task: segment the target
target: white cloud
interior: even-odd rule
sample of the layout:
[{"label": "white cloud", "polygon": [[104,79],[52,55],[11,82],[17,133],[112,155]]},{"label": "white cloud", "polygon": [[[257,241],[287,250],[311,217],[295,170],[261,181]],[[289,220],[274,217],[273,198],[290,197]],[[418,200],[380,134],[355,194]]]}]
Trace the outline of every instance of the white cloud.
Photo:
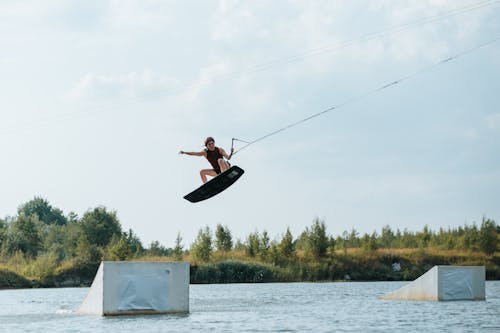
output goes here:
[{"label": "white cloud", "polygon": [[486,121],[487,125],[488,128],[494,130],[500,130],[500,113],[495,113],[486,117]]},{"label": "white cloud", "polygon": [[256,10],[255,3],[244,3],[240,1],[228,0],[221,0],[219,3],[218,9],[214,15],[212,20],[214,24],[211,35],[213,40],[218,41],[231,41],[245,36],[262,33],[261,26],[258,21],[253,12]]},{"label": "white cloud", "polygon": [[229,59],[222,59],[209,64],[200,69],[196,78],[190,83],[179,88],[173,102],[183,107],[185,115],[190,114],[209,127],[221,123],[220,120],[225,118],[227,124],[234,121],[242,123],[255,118],[264,113],[273,105],[276,90],[272,88],[273,82],[257,81],[238,70],[238,63]]},{"label": "white cloud", "polygon": [[202,94],[207,88],[209,85],[215,81],[229,78],[231,74],[235,74],[234,73],[229,63],[221,61],[216,61],[200,69],[198,76],[199,77],[192,82],[183,88],[185,89],[179,88],[185,90],[182,94],[184,100],[192,103],[199,99]]},{"label": "white cloud", "polygon": [[124,74],[112,75],[89,73],[85,74],[75,85],[68,94],[69,99],[80,100],[105,99],[110,99],[118,97],[124,97],[128,98],[139,97],[150,94],[161,92],[165,93],[174,83],[172,79],[156,74],[149,70],[145,70],[141,72],[133,72]]},{"label": "white cloud", "polygon": [[[365,2],[313,1],[315,2],[293,1],[280,4],[281,11],[276,11],[276,7],[263,5],[258,2],[248,2],[223,0],[219,2],[219,6],[213,20],[212,37],[216,42],[228,42],[247,45],[249,52],[242,56],[246,59],[255,58],[254,66],[271,61],[271,66],[293,64],[293,76],[302,73],[323,74],[333,70],[338,62],[344,65],[347,57],[351,63],[375,63],[392,59],[402,62],[426,59],[431,62],[439,60],[448,55],[460,39],[477,35],[481,26],[480,22],[488,13],[487,7],[464,13],[457,14],[477,2],[459,3],[447,0],[409,1],[373,1],[367,6]],[[381,31],[381,35],[371,35]]]}]

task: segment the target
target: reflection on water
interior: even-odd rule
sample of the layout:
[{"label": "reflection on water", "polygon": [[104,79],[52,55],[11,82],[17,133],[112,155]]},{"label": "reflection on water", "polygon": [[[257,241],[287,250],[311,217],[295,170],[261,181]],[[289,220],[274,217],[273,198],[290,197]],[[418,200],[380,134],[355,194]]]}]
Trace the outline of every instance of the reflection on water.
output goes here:
[{"label": "reflection on water", "polygon": [[86,294],[88,288],[0,290],[0,332],[141,332],[287,332],[383,332],[394,331],[417,332],[500,332],[500,281],[486,281],[486,301],[429,302],[393,301],[380,300],[378,297],[401,287],[405,282],[295,283],[207,285],[190,285],[190,313],[186,315],[168,315],[104,317],[77,315],[73,313]]}]

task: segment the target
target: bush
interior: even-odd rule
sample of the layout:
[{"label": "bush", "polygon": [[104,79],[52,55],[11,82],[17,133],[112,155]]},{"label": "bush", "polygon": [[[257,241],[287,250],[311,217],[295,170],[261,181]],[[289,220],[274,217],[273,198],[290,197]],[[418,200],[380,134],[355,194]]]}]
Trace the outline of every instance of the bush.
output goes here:
[{"label": "bush", "polygon": [[83,262],[75,260],[76,261],[69,261],[65,262],[59,267],[55,271],[53,278],[53,282],[56,287],[61,287],[90,286],[94,278],[100,264],[100,262]]},{"label": "bush", "polygon": [[52,278],[55,270],[58,265],[58,259],[56,255],[42,255],[44,256],[39,256],[24,267],[23,271],[23,275],[28,277],[38,282],[42,286],[48,287],[53,286]]},{"label": "bush", "polygon": [[287,272],[274,266],[251,262],[232,261],[225,261],[213,264],[208,264],[191,267],[191,283],[242,283],[265,282],[271,282],[282,281],[282,279],[286,279],[288,276]]},{"label": "bush", "polygon": [[0,289],[17,288],[30,288],[31,286],[31,282],[27,279],[24,277],[9,270],[0,268]]}]

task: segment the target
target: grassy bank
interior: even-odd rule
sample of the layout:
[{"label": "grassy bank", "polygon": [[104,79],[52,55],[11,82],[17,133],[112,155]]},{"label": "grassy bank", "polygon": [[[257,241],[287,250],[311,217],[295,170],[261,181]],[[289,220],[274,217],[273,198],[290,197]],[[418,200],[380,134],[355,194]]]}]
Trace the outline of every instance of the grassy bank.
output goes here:
[{"label": "grassy bank", "polygon": [[31,288],[33,285],[31,281],[20,275],[16,273],[6,269],[0,268],[0,289],[4,289],[25,288]]},{"label": "grassy bank", "polygon": [[328,233],[326,222],[316,218],[295,238],[289,228],[274,238],[266,231],[255,231],[236,241],[228,227],[218,223],[213,231],[208,225],[201,227],[194,242],[186,248],[179,232],[172,247],[167,247],[154,240],[146,248],[132,230],[123,230],[116,211],[100,206],[88,210],[80,217],[74,213],[66,215],[43,198],[36,197],[18,207],[17,215],[0,218],[0,288],[24,286],[46,287],[85,286],[90,284],[101,260],[133,260],[154,261],[181,260],[191,262],[191,283],[213,283],[346,280],[362,281],[397,280],[413,280],[435,265],[485,265],[488,279],[499,279],[500,226],[493,220],[485,217],[478,223],[434,231],[425,226],[421,231],[394,230],[388,225],[378,232],[361,234],[354,229],[334,235]]},{"label": "grassy bank", "polygon": [[[278,265],[261,261],[247,257],[242,251],[235,251],[215,253],[211,261],[205,263],[197,262],[189,257],[182,258],[191,262],[191,283],[244,283],[310,281],[337,281],[341,280],[354,281],[409,281],[417,278],[435,265],[473,265],[486,266],[486,277],[490,280],[500,280],[500,254],[488,256],[480,253],[426,249],[381,249],[369,252],[358,249],[351,249],[347,251],[338,251],[329,257],[318,260],[307,259],[299,254],[295,260]],[[0,264],[0,288],[56,287],[90,286],[100,262],[64,261],[59,264],[39,258],[31,261],[27,260]],[[150,261],[167,261],[174,259],[170,257],[142,257],[133,260]]]}]

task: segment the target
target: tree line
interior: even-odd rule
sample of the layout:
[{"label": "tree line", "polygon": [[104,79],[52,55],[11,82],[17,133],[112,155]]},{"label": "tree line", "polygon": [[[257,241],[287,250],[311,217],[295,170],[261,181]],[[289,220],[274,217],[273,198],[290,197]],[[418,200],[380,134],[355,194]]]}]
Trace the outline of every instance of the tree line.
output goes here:
[{"label": "tree line", "polygon": [[168,248],[155,240],[145,247],[133,230],[124,231],[117,217],[117,213],[102,206],[90,209],[80,217],[72,212],[66,215],[43,198],[36,197],[20,205],[15,216],[0,218],[0,263],[10,267],[14,265],[28,265],[34,262],[38,265],[34,270],[54,270],[62,265],[96,263],[102,260],[126,260],[156,257],[167,257],[174,260],[190,260],[195,264],[213,262],[225,254],[238,253],[241,258],[281,267],[300,262],[315,262],[357,249],[367,252],[375,252],[379,249],[423,249],[456,250],[483,253],[489,257],[499,250],[500,240],[500,227],[493,219],[483,218],[480,224],[475,223],[454,228],[431,230],[426,226],[421,231],[393,230],[390,226],[386,226],[379,232],[361,234],[354,229],[335,236],[327,232],[325,222],[317,218],[298,236],[294,237],[289,228],[276,237],[271,237],[266,230],[251,232],[244,240],[234,238],[229,228],[218,223],[213,231],[209,226],[201,227],[194,242],[188,247],[183,244],[181,236],[178,232],[174,245]]},{"label": "tree line", "polygon": [[286,261],[296,259],[298,252],[303,258],[318,259],[333,255],[339,251],[346,251],[351,248],[367,251],[374,251],[378,249],[417,249],[434,248],[440,250],[480,251],[487,255],[491,255],[499,251],[500,237],[500,227],[494,220],[483,218],[479,227],[476,223],[455,228],[441,228],[437,231],[432,231],[426,225],[422,231],[414,232],[406,230],[392,230],[390,226],[383,227],[380,233],[375,231],[370,234],[366,233],[362,235],[354,229],[349,232],[345,231],[336,237],[327,234],[325,222],[316,218],[298,237],[294,238],[288,227],[279,239],[271,240],[267,231],[250,233],[243,243],[239,239],[234,243],[231,233],[227,226],[217,225],[214,235],[208,225],[199,230],[197,237],[191,247],[190,252],[193,258],[205,262],[209,261],[214,251],[225,252],[233,250],[244,250],[247,256],[278,264],[284,260]]}]

